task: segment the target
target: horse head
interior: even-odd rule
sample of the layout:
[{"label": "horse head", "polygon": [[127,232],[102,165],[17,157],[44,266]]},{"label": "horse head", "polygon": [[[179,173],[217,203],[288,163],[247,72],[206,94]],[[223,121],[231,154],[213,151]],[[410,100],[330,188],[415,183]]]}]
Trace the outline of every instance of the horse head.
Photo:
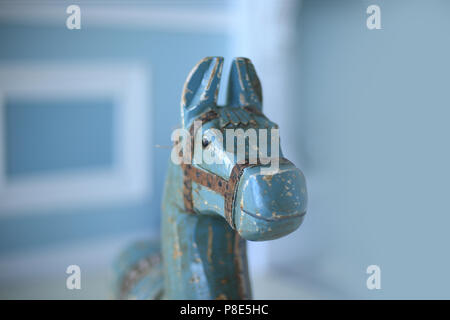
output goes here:
[{"label": "horse head", "polygon": [[190,134],[183,149],[183,156],[189,155],[183,164],[184,184],[184,202],[187,210],[201,214],[222,216],[244,239],[257,241],[275,239],[291,233],[299,227],[305,215],[307,202],[306,183],[302,172],[283,156],[279,143],[278,126],[262,113],[262,94],[261,85],[252,62],[245,58],[235,58],[232,63],[229,79],[227,102],[224,106],[217,105],[217,101],[223,64],[223,57],[207,57],[200,61],[189,74],[183,90],[181,104],[182,126]]}]

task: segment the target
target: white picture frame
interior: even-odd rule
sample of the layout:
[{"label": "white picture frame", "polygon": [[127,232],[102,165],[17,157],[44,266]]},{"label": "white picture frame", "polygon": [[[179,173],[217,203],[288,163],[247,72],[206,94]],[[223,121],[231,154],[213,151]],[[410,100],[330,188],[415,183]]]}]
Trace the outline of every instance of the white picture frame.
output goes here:
[{"label": "white picture frame", "polygon": [[[138,63],[94,62],[90,61],[85,63],[11,63],[0,65],[0,215],[31,213],[41,209],[52,209],[77,206],[110,205],[120,202],[136,202],[151,194],[151,159],[148,148],[151,144],[150,115],[151,105],[150,101],[151,73],[149,66]],[[6,179],[5,157],[7,152],[5,143],[4,126],[5,97],[9,95],[30,98],[56,98],[61,99],[99,97],[111,97],[115,104],[114,131],[113,136],[114,166],[96,169],[75,169],[71,171],[57,172],[26,176],[10,180]]]}]

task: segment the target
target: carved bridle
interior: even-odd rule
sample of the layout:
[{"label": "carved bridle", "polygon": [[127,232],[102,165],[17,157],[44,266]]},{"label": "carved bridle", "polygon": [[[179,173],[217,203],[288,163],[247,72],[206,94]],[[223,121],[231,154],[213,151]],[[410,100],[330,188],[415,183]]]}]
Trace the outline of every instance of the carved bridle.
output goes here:
[{"label": "carved bridle", "polygon": [[[245,168],[257,166],[261,164],[258,157],[256,163],[251,163],[248,161],[242,164],[236,163],[231,172],[229,179],[226,180],[219,176],[198,168],[191,164],[182,163],[181,165],[183,172],[183,194],[185,210],[191,213],[195,213],[193,205],[192,190],[192,181],[224,196],[224,209],[225,217],[230,226],[235,230],[233,215],[233,211],[237,190],[238,183]],[[201,121],[202,126],[206,123],[219,117],[219,115],[215,110],[210,110],[196,119],[196,121]],[[191,157],[194,153],[195,129],[193,120],[189,130],[191,141]],[[247,106],[243,108],[249,112],[257,115],[264,116],[259,110],[253,107]],[[285,158],[279,158],[280,163],[291,163]]]}]

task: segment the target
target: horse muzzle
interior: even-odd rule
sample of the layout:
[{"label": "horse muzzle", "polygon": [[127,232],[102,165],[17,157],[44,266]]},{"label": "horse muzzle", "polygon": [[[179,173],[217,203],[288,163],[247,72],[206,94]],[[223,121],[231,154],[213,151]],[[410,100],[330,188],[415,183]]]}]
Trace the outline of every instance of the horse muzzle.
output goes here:
[{"label": "horse muzzle", "polygon": [[233,219],[235,228],[244,239],[255,241],[259,241],[276,239],[286,235],[296,230],[301,224],[304,218],[306,211],[307,201],[306,182],[304,176],[300,170],[290,163],[280,164],[279,169],[269,173],[264,173],[261,166],[248,167],[243,172],[239,182],[234,205]]}]

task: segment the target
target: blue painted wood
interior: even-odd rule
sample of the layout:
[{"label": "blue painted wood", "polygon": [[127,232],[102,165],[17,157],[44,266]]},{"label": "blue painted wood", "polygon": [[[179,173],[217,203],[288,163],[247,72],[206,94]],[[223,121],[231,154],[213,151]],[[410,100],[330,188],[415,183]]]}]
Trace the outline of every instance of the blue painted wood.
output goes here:
[{"label": "blue painted wood", "polygon": [[[246,240],[259,241],[279,238],[296,230],[302,222],[306,211],[307,196],[305,179],[301,171],[288,161],[281,162],[278,169],[269,173],[261,173],[262,165],[249,166],[244,168],[232,191],[234,195],[227,222],[226,198],[212,186],[197,180],[189,181],[190,191],[186,193],[185,172],[181,166],[170,161],[165,186],[162,209],[162,263],[147,270],[152,282],[143,273],[132,282],[127,269],[138,270],[139,261],[148,260],[149,251],[143,250],[136,255],[136,248],[131,248],[133,260],[134,269],[130,267],[119,270],[122,292],[122,297],[135,297],[156,298],[161,297],[161,285],[150,285],[162,280],[150,271],[161,270],[161,275],[164,279],[163,297],[169,299],[248,299],[252,298],[247,265]],[[182,93],[181,105],[182,127],[188,130],[194,121],[211,112],[217,116],[203,124],[201,135],[209,143],[203,148],[211,148],[223,162],[210,164],[202,163],[192,165],[206,174],[216,182],[223,181],[228,184],[237,161],[236,152],[224,152],[224,142],[211,139],[212,128],[222,131],[228,128],[243,128],[268,129],[277,128],[276,124],[267,119],[262,112],[262,95],[260,83],[252,63],[246,58],[236,58],[232,64],[228,88],[228,105],[218,107],[217,100],[223,63],[222,57],[207,57],[199,62],[189,75]],[[159,255],[159,247],[155,244],[150,248],[152,258]],[[187,209],[186,200],[192,196],[192,211]],[[123,279],[128,279],[128,287],[123,285]],[[268,145],[269,152],[277,146]],[[283,154],[279,148],[280,159]]]}]

